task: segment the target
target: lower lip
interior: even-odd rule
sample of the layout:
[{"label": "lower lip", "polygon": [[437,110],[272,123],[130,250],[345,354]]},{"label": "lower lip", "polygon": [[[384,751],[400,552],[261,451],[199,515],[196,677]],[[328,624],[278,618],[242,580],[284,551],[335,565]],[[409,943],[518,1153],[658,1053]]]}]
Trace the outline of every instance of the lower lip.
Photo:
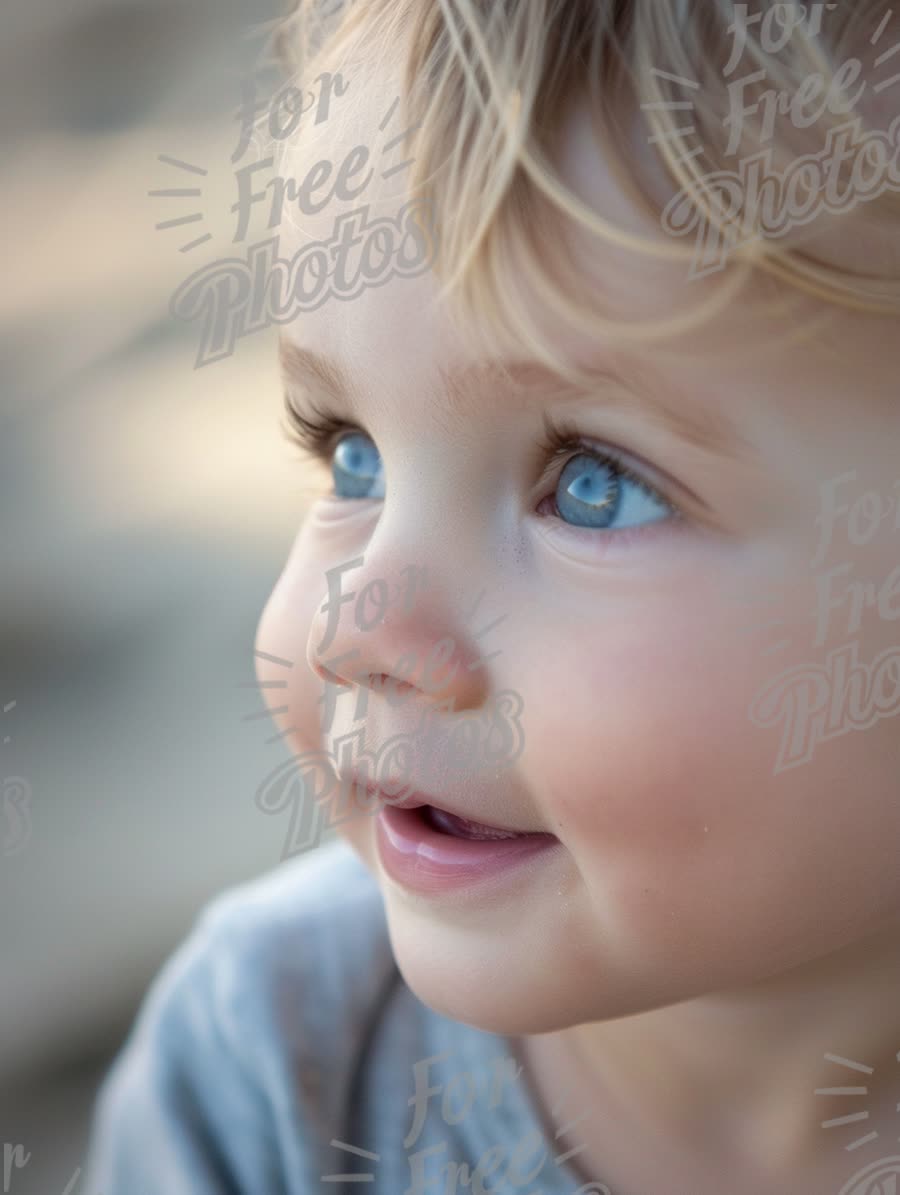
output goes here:
[{"label": "lower lip", "polygon": [[470,886],[500,876],[560,843],[559,839],[547,834],[530,834],[508,839],[484,841],[459,838],[434,830],[424,819],[420,810],[384,805],[376,819],[376,831],[380,858],[388,875],[402,886],[424,894],[434,894]]}]

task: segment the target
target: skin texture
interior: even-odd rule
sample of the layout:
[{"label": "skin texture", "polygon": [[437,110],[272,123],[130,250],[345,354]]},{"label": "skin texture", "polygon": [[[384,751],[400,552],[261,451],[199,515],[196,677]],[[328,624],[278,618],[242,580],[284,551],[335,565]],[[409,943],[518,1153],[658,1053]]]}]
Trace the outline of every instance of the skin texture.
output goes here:
[{"label": "skin texture", "polygon": [[[445,789],[457,808],[484,822],[556,834],[561,846],[504,880],[451,896],[417,897],[388,878],[377,854],[374,818],[362,814],[339,828],[380,882],[397,963],[413,992],[442,1014],[511,1037],[551,1132],[550,1108],[565,1090],[569,1118],[588,1108],[577,1167],[615,1192],[836,1192],[865,1162],[896,1152],[900,1025],[900,739],[895,716],[818,743],[809,761],[776,772],[780,728],[755,726],[748,713],[757,694],[791,666],[823,664],[829,650],[854,641],[865,664],[898,642],[899,594],[849,628],[850,601],[833,610],[824,640],[816,643],[816,577],[835,565],[851,564],[850,578],[883,584],[900,559],[900,531],[887,516],[869,544],[851,543],[846,515],[836,520],[828,553],[816,569],[823,485],[855,469],[838,496],[851,502],[869,490],[897,504],[900,344],[893,319],[834,310],[817,343],[791,344],[783,317],[750,317],[743,297],[711,324],[661,348],[579,339],[528,298],[572,356],[621,370],[623,382],[580,402],[543,386],[510,390],[492,384],[463,405],[442,389],[439,371],[479,359],[460,322],[434,303],[438,282],[430,272],[326,303],[282,329],[288,342],[336,358],[359,392],[335,412],[373,437],[386,467],[384,500],[330,498],[328,472],[260,621],[256,649],[295,661],[287,688],[270,696],[296,753],[325,749],[354,726],[354,695],[367,687],[366,742],[372,749],[414,728],[435,699],[417,668],[400,706],[379,690],[408,652],[420,659],[448,636],[461,663],[499,652],[477,671],[461,668],[440,694],[456,706],[438,715],[442,733],[507,689],[523,696],[524,752],[511,768]],[[589,443],[616,451],[682,516],[628,532],[578,529],[539,509],[562,470],[540,487],[542,412],[572,420]],[[686,282],[686,266],[633,255],[558,226],[552,235],[569,239],[608,310],[634,318],[661,316],[707,294],[708,280]],[[297,138],[283,171],[298,176],[322,155],[339,163],[354,144],[377,145],[377,122],[398,93],[396,78],[357,71],[336,119]],[[558,161],[564,178],[604,217],[663,239],[624,197],[592,139],[585,109],[574,104],[563,125]],[[384,578],[396,595],[410,566],[427,567],[430,584],[409,611],[395,600],[380,626],[361,632],[349,603],[325,652],[327,570],[360,556],[365,564],[344,575],[344,593]],[[372,215],[394,215],[408,198],[401,174],[384,183],[376,173],[364,196],[282,226],[282,255],[331,235],[336,216],[369,201]],[[737,456],[683,441],[634,401],[648,395],[686,414],[727,413],[745,444]],[[355,648],[360,658],[336,674],[351,685],[328,733],[319,721],[326,661]],[[816,1087],[869,1084],[867,1100],[813,1094]],[[820,1122],[866,1108],[870,1122],[824,1131]],[[827,1052],[876,1068],[868,1080],[825,1060]],[[336,406],[318,392],[292,389],[295,405]],[[882,1138],[852,1154],[843,1147],[876,1127]],[[284,671],[259,660],[259,680],[284,680]],[[503,615],[505,620],[479,642],[476,631]],[[800,312],[824,313],[809,299]]]}]

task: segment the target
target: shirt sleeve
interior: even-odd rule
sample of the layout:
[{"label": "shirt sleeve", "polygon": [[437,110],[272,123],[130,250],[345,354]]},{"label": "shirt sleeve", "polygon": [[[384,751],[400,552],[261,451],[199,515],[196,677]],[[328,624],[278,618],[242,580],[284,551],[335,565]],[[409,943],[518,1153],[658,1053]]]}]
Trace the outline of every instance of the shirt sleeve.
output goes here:
[{"label": "shirt sleeve", "polygon": [[83,1190],[92,1195],[287,1195],[273,1142],[273,1117],[253,1064],[254,1025],[241,1023],[241,1013],[252,1013],[252,1008],[242,1008],[236,998],[240,977],[239,957],[233,947],[228,919],[220,916],[216,902],[202,914],[190,936],[164,967],[146,996],[129,1037],[102,1086],[95,1106]]}]

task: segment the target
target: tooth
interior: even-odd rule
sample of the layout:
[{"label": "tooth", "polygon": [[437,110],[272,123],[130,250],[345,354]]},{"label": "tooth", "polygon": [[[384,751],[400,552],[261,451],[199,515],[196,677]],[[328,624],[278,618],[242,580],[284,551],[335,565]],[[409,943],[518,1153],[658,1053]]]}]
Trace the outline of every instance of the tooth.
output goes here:
[{"label": "tooth", "polygon": [[430,806],[429,811],[429,819],[436,828],[455,837],[477,840],[500,840],[518,837],[518,833],[484,825]]}]

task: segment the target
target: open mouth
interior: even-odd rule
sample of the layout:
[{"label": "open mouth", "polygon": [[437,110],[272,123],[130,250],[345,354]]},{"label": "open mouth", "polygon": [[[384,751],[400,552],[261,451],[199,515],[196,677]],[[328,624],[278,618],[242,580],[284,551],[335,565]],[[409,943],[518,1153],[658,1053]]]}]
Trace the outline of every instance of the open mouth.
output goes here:
[{"label": "open mouth", "polygon": [[548,858],[561,844],[553,834],[520,832],[481,823],[424,803],[411,802],[404,807],[386,803],[380,810],[375,824],[379,856],[386,873],[407,889],[433,896],[453,890],[476,889],[489,881],[496,883],[530,865],[536,868],[540,857]]},{"label": "open mouth", "polygon": [[525,837],[529,835],[486,825],[464,818],[429,805],[424,805],[416,811],[426,824],[434,830],[454,837],[475,841],[493,841]]},{"label": "open mouth", "polygon": [[488,842],[538,837],[553,838],[553,835],[539,832],[520,831],[479,822],[428,803],[424,793],[416,793],[400,799],[394,796],[386,796],[378,786],[370,782],[362,782],[370,799],[387,809],[402,810],[408,815],[410,829],[417,828],[450,837],[476,842]]}]

